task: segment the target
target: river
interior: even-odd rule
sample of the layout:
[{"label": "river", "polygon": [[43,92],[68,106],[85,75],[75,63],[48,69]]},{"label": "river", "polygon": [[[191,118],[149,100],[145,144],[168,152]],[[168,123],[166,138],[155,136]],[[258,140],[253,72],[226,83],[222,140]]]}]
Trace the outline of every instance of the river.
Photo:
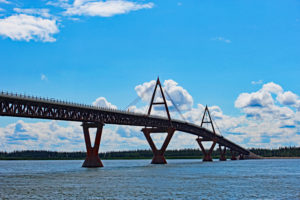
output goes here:
[{"label": "river", "polygon": [[273,160],[250,160],[230,161],[222,162],[218,161],[212,162],[203,162],[199,160],[168,160],[168,165],[153,165],[149,164],[150,160],[103,160],[104,168],[89,169],[81,168],[82,161],[0,161],[0,199],[92,199],[183,199],[290,199],[300,199],[300,159],[275,159]]}]

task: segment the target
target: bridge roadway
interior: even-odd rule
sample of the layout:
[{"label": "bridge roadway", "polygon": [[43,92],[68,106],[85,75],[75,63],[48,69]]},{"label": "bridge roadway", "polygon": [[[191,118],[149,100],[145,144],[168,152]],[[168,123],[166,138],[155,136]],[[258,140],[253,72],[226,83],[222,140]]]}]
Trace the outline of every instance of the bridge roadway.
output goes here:
[{"label": "bridge roadway", "polygon": [[[33,118],[57,120],[87,122],[98,122],[106,124],[112,124],[136,126],[166,128],[170,127],[169,119],[158,116],[150,116],[132,112],[98,107],[60,101],[52,99],[48,99],[37,97],[32,97],[2,92],[0,95],[0,116],[22,117],[27,118]],[[171,121],[173,128],[179,131],[202,137],[209,140],[217,139],[217,143],[241,154],[249,155],[250,151],[219,135],[215,134],[211,131],[194,124],[179,120],[173,120]]]}]

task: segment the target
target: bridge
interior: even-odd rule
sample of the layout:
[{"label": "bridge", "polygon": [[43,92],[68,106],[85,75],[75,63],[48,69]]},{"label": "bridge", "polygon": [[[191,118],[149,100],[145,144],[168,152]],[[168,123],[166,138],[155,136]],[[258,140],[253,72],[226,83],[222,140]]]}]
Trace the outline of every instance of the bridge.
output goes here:
[{"label": "bridge", "polygon": [[[147,114],[141,114],[128,111],[117,110],[87,105],[72,103],[50,99],[41,98],[2,92],[0,95],[0,116],[5,116],[31,118],[70,121],[82,122],[83,131],[84,135],[87,152],[88,153],[82,167],[104,167],[98,155],[103,127],[106,124],[137,126],[143,127],[142,130],[153,152],[152,164],[167,164],[164,154],[170,141],[175,132],[178,131],[194,135],[204,155],[203,161],[212,161],[212,153],[216,145],[219,144],[220,156],[220,160],[225,162],[226,158],[225,154],[227,149],[231,149],[231,160],[251,158],[257,158],[257,156],[246,149],[216,133],[207,105],[200,125],[193,124],[185,121],[171,119],[167,103],[159,78],[158,77]],[[167,136],[161,148],[158,150],[151,137],[152,133],[167,133]],[[167,116],[163,117],[151,115],[152,107],[157,106],[164,106]],[[90,128],[97,128],[94,144],[92,147],[89,131]],[[154,102],[157,89],[161,92],[162,102]],[[209,149],[205,149],[203,143],[209,141],[213,143]],[[211,124],[212,130],[207,129],[202,126],[206,123]]]}]

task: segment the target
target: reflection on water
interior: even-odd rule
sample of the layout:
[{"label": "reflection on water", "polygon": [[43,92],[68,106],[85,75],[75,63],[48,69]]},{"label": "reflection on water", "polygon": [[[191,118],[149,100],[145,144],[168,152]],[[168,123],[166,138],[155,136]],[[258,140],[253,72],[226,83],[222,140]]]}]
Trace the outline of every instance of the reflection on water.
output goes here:
[{"label": "reflection on water", "polygon": [[150,160],[125,160],[103,161],[104,168],[91,169],[81,168],[82,161],[0,161],[0,199],[300,199],[300,160],[281,160],[252,160],[205,163],[198,160],[168,160],[169,165],[149,165]]}]

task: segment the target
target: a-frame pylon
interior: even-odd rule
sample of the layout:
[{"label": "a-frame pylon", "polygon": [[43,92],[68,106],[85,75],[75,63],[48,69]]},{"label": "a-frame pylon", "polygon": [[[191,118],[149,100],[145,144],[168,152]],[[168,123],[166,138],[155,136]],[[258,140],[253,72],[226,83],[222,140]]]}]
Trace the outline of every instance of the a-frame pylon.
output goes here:
[{"label": "a-frame pylon", "polygon": [[[170,122],[171,124],[171,119],[167,103],[163,90],[161,84],[159,77],[158,76],[156,83],[152,97],[150,103],[148,111],[148,113],[146,114],[150,115],[152,110],[152,107],[156,105],[164,105],[167,115],[168,119]],[[154,102],[156,94],[157,88],[158,88],[158,86],[162,97],[162,100],[164,101],[158,102]]]},{"label": "a-frame pylon", "polygon": [[[214,134],[216,134],[213,122],[211,116],[210,112],[207,105],[206,105],[202,119],[201,123],[201,127],[203,127],[203,124],[211,124],[212,130]],[[208,120],[206,117],[207,114]]]},{"label": "a-frame pylon", "polygon": [[[212,139],[206,138],[202,138],[198,137],[196,140],[198,143],[203,153],[203,161],[213,161],[212,158],[212,153],[217,142],[217,140],[216,138]],[[203,127],[203,124],[211,124],[212,130],[213,133],[216,134],[213,122],[207,105],[206,105],[202,119],[201,123],[201,127]],[[207,150],[204,147],[202,143],[206,141],[211,141],[213,142],[211,147]]]},{"label": "a-frame pylon", "polygon": [[[151,164],[167,164],[167,162],[164,156],[165,150],[166,152],[167,147],[170,142],[173,135],[174,135],[175,130],[176,129],[172,128],[172,124],[170,115],[165,96],[159,79],[158,77],[156,83],[154,90],[151,100],[147,115],[151,115],[152,107],[156,105],[164,105],[167,115],[169,122],[169,127],[156,127],[148,128],[146,127],[141,130],[144,134],[146,139],[150,146],[153,153],[153,158]],[[151,137],[150,133],[167,133],[167,136],[161,148],[162,149],[157,149],[157,148],[153,141]],[[158,87],[161,93],[162,98],[162,102],[154,102],[156,94],[157,89]]]}]

